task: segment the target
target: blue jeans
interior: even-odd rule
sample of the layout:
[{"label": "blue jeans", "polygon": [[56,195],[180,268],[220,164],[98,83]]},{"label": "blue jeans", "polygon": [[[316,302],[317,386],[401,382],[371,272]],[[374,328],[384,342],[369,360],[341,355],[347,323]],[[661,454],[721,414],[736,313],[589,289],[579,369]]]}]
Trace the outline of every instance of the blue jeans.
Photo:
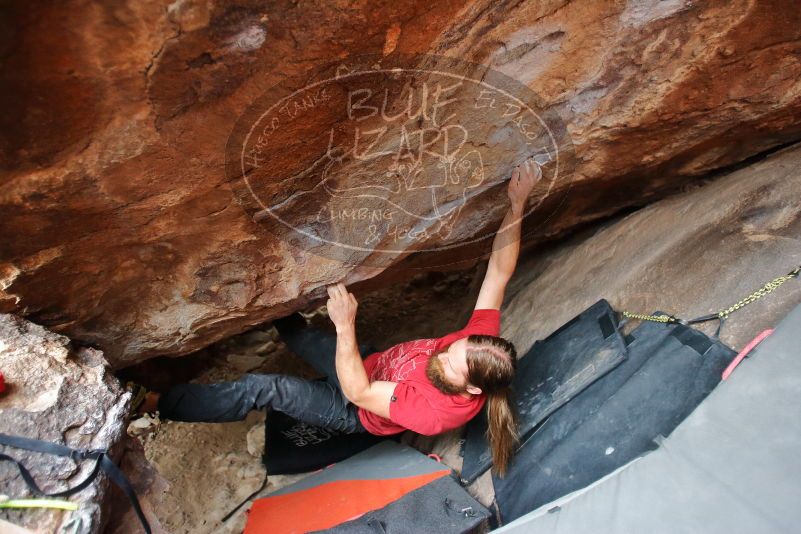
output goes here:
[{"label": "blue jeans", "polygon": [[[206,385],[202,384],[178,384],[159,396],[158,407],[161,416],[166,419],[190,422],[226,422],[243,420],[249,411],[270,408],[284,413],[301,422],[346,433],[367,432],[358,418],[356,406],[349,402],[342,393],[335,370],[336,336],[313,328],[305,328],[282,336],[289,349],[309,363],[318,371],[326,376],[326,380],[308,380],[288,375],[247,373],[237,380]],[[363,357],[375,351],[371,346],[363,344],[358,347]]]}]

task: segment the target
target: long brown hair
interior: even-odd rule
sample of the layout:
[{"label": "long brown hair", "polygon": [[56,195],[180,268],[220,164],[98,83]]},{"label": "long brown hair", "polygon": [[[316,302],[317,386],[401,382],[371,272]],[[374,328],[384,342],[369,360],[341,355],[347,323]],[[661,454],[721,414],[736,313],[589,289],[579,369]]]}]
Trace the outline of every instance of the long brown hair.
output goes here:
[{"label": "long brown hair", "polygon": [[488,431],[487,436],[491,448],[494,467],[497,474],[503,477],[518,445],[517,415],[512,399],[511,385],[516,370],[517,356],[514,345],[503,338],[487,335],[469,335],[467,342],[467,362],[469,383],[481,389],[487,396]]}]

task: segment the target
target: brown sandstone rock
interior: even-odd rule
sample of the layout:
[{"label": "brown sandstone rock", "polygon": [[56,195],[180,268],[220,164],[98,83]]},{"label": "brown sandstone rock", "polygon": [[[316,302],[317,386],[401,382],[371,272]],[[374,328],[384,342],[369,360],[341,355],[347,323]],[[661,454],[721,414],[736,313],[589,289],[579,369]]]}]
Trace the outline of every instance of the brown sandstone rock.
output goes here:
[{"label": "brown sandstone rock", "polygon": [[[324,66],[363,53],[385,55],[388,65],[399,54],[431,53],[486,64],[533,89],[542,114],[559,114],[570,135],[563,138],[566,155],[575,152],[574,171],[554,176],[537,212],[527,221],[527,240],[533,244],[629,206],[646,204],[703,174],[800,137],[801,14],[793,1],[745,2],[640,1],[627,3],[578,1],[372,2],[209,2],[194,0],[95,3],[77,1],[42,4],[7,2],[2,8],[0,44],[4,92],[0,122],[0,168],[3,172],[0,211],[3,229],[0,251],[0,310],[17,313],[82,342],[100,347],[117,368],[161,354],[181,355],[320,299],[328,282],[365,280],[362,291],[410,275],[400,268],[382,272],[388,263],[426,269],[460,259],[466,267],[488,247],[488,239],[466,247],[375,264],[370,258],[317,256],[274,221],[256,220],[236,201],[237,183],[225,171],[226,144],[239,116],[273,84],[302,77],[313,81]],[[487,179],[462,202],[453,240],[492,234],[506,209],[502,180],[525,152],[521,144],[487,137],[476,141]],[[276,202],[294,195],[301,182],[287,179],[305,163],[321,156],[319,143],[297,134],[326,132],[339,118],[312,112],[286,129],[264,168],[265,186]],[[335,171],[339,187],[357,186],[353,164]],[[482,115],[464,112],[465,124],[482,128]],[[427,244],[441,246],[449,240],[435,236]]]}]

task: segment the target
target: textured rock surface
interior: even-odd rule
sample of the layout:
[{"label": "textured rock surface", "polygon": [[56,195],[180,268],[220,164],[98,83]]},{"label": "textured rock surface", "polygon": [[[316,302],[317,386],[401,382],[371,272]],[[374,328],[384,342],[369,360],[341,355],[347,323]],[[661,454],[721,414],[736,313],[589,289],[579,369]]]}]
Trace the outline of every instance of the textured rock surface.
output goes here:
[{"label": "textured rock surface", "polygon": [[[1,314],[0,319],[0,367],[6,378],[8,390],[0,396],[0,432],[8,434],[49,441],[81,449],[109,449],[118,443],[124,434],[125,427],[123,422],[130,396],[122,391],[117,380],[109,373],[108,365],[100,351],[85,347],[76,352],[70,349],[68,339],[10,314]],[[68,498],[80,506],[77,512],[61,512],[43,509],[0,511],[0,517],[22,526],[33,528],[38,532],[56,532],[72,520],[76,532],[99,532],[103,518],[102,503],[109,487],[106,478],[102,474],[88,487]],[[21,461],[30,471],[40,488],[47,492],[61,491],[73,487],[86,478],[95,465],[94,461],[75,462],[71,459],[0,446],[0,451]],[[16,467],[7,461],[0,464],[0,486],[2,493],[18,498],[30,495]]]},{"label": "textured rock surface", "polygon": [[[543,109],[560,113],[575,148],[575,173],[558,178],[542,206],[559,209],[556,216],[527,226],[530,243],[633,205],[643,205],[707,172],[800,137],[801,15],[794,1],[671,1],[603,2],[580,1],[370,2],[211,2],[192,0],[96,3],[76,1],[51,3],[7,2],[2,7],[0,43],[4,98],[0,115],[0,166],[2,170],[0,260],[0,310],[16,312],[78,341],[102,348],[113,365],[122,366],[160,354],[183,354],[322,298],[325,284],[344,279],[348,284],[376,276],[371,282],[382,285],[407,274],[349,266],[293,248],[279,232],[251,219],[235,200],[224,162],[226,142],[237,118],[267,88],[285,79],[356,54],[434,53],[487,64],[527,85],[541,97]],[[503,191],[496,181],[520,156],[520,147],[499,144],[486,150],[495,183],[464,207],[461,231],[492,231],[503,213]],[[314,159],[318,146],[288,139],[281,161]],[[446,262],[452,252],[408,258],[403,265],[417,267]],[[311,117],[301,131],[324,132],[325,121]],[[278,176],[277,195],[294,193]],[[476,257],[481,251],[478,245],[462,257]]]},{"label": "textured rock surface", "polygon": [[[773,154],[764,160],[720,178],[697,189],[667,198],[596,231],[590,232],[548,251],[538,251],[522,261],[509,289],[509,297],[504,308],[503,333],[523,351],[600,298],[606,298],[616,310],[647,314],[659,310],[689,319],[726,309],[774,278],[784,275],[801,264],[801,146],[797,145]],[[722,330],[721,341],[738,350],[763,330],[772,327],[801,301],[801,277],[787,282],[774,292],[732,314]],[[714,320],[701,328],[712,334],[718,323]]]},{"label": "textured rock surface", "polygon": [[[122,441],[120,466],[132,485],[137,494],[141,508],[147,519],[153,534],[171,534],[191,531],[177,529],[169,530],[165,529],[154,509],[163,502],[165,493],[169,491],[169,485],[153,464],[147,461],[141,440],[127,435]],[[127,497],[121,492],[112,487],[108,500],[110,508],[108,525],[103,534],[138,534],[142,532],[141,524]],[[205,473],[201,472],[195,474],[199,487]],[[194,452],[187,446],[187,450],[181,450],[185,455]]]}]

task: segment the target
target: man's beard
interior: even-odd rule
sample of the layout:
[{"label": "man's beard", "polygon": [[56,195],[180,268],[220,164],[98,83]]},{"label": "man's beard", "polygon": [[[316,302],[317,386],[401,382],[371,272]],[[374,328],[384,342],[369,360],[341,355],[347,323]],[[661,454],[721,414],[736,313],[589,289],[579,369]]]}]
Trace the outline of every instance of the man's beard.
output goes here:
[{"label": "man's beard", "polygon": [[436,388],[444,393],[450,395],[454,395],[464,393],[466,390],[466,386],[457,386],[447,381],[444,374],[443,365],[435,353],[428,361],[426,368],[426,375]]}]

